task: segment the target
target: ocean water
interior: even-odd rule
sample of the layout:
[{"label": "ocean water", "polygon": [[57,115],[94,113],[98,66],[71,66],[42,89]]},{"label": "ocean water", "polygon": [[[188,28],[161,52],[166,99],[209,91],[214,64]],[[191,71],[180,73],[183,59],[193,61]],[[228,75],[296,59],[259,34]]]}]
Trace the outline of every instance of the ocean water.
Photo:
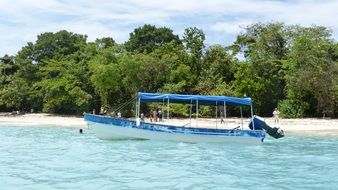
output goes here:
[{"label": "ocean water", "polygon": [[147,140],[104,141],[96,138],[91,130],[85,129],[83,134],[78,134],[78,129],[72,128],[32,127],[9,127],[1,125],[0,130],[0,190],[15,189],[190,189],[307,189],[338,189],[338,137],[297,136],[286,134],[285,138],[277,140],[268,137],[262,145],[224,144],[198,144],[167,142]]}]

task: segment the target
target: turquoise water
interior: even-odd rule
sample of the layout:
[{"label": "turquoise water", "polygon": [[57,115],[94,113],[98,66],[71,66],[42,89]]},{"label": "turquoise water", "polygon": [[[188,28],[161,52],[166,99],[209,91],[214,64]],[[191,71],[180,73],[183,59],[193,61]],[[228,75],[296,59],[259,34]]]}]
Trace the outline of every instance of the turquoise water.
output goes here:
[{"label": "turquoise water", "polygon": [[68,128],[11,127],[1,126],[0,131],[0,189],[4,190],[11,189],[338,189],[338,137],[291,136],[287,134],[286,138],[277,140],[269,138],[261,145],[219,144],[197,144],[151,141],[130,140],[126,141],[104,141],[97,139],[91,131],[85,129],[84,134],[79,134],[78,129]]}]

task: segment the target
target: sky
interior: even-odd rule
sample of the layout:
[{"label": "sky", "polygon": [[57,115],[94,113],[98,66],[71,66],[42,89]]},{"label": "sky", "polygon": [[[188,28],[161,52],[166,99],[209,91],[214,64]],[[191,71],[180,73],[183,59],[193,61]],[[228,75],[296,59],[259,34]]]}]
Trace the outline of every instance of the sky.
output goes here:
[{"label": "sky", "polygon": [[206,45],[219,44],[228,45],[232,43],[245,26],[260,22],[264,23],[271,22],[283,22],[288,25],[297,24],[304,26],[319,25],[329,28],[332,32],[333,37],[337,42],[338,36],[338,0],[270,0],[210,0],[206,1],[200,0],[69,0],[0,0],[0,57],[6,54],[14,55],[29,42],[35,42],[38,34],[46,32],[56,32],[60,30],[64,30],[88,36],[88,41],[93,41],[97,38],[111,37],[120,44],[127,41],[131,32],[136,28],[146,24],[150,24],[160,27],[167,27],[173,30],[175,34],[182,36],[186,27],[196,27],[202,29],[206,35]]}]

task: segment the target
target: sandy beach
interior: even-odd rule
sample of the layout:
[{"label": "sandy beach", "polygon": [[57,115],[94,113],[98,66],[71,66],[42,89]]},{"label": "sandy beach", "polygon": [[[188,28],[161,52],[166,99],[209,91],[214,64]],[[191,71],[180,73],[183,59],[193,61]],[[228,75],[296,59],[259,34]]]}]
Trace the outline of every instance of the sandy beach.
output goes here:
[{"label": "sandy beach", "polygon": [[15,126],[46,126],[65,127],[82,128],[87,127],[86,123],[84,122],[83,117],[70,116],[62,115],[58,115],[43,113],[37,113],[29,114],[15,115],[7,113],[1,113],[0,116],[0,125]]},{"label": "sandy beach", "polygon": [[[49,114],[43,113],[39,113],[18,115],[14,115],[7,113],[0,113],[0,126],[48,126],[63,127],[84,128],[88,128],[82,117]],[[279,124],[275,124],[272,118],[264,118],[269,125],[273,127],[279,127],[287,133],[301,134],[310,135],[333,136],[338,136],[338,119],[318,119],[314,118],[294,119],[281,119]],[[216,122],[217,124],[217,128],[230,129],[241,126],[241,118],[227,118],[225,124],[220,124],[220,120],[213,119],[199,118],[197,123],[195,119],[191,119],[191,127],[201,127],[216,128]],[[190,125],[190,119],[170,119],[170,124],[189,127]],[[243,120],[243,128],[248,130],[247,126],[249,122],[248,117]],[[162,123],[166,124],[169,121],[165,119]],[[145,122],[150,122],[147,118]]]}]

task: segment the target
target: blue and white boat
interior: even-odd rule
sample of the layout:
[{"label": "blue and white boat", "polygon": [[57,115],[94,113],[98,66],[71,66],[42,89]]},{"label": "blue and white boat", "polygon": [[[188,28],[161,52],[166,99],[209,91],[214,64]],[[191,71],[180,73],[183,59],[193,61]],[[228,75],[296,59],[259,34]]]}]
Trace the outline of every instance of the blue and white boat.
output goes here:
[{"label": "blue and white boat", "polygon": [[[241,98],[222,96],[207,96],[193,95],[171,94],[149,93],[144,93],[140,92],[137,97],[136,108],[136,120],[111,117],[89,114],[84,114],[84,119],[93,130],[97,137],[101,139],[126,139],[130,138],[139,139],[144,139],[161,140],[183,142],[197,143],[202,142],[233,142],[258,143],[262,143],[265,137],[265,132],[261,126],[266,126],[265,122],[256,117],[253,116],[252,102],[251,98]],[[200,128],[196,126],[191,126],[191,113],[193,104],[196,108],[196,120],[198,120],[198,109],[200,105],[216,106],[216,120],[217,118],[217,107],[222,106],[224,109],[224,115],[226,118],[226,110],[227,106],[250,106],[252,119],[249,126],[251,130],[235,129]],[[153,102],[166,103],[168,108],[167,113],[167,121],[170,121],[169,115],[170,111],[170,103],[190,104],[190,123],[189,127],[181,126],[176,126],[168,124],[150,123],[141,121],[140,116],[140,102]],[[241,111],[242,116],[242,108]]]}]

